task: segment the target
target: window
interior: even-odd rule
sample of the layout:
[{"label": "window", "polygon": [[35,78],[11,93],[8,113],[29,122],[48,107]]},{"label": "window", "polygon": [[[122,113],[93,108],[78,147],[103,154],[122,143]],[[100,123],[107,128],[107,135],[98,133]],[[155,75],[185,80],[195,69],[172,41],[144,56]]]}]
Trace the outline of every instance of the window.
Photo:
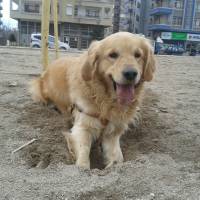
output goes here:
[{"label": "window", "polygon": [[154,19],[150,18],[150,24],[153,24],[153,20]]},{"label": "window", "polygon": [[99,17],[100,11],[98,8],[86,8],[86,17],[90,17],[97,18]]},{"label": "window", "polygon": [[83,35],[87,36],[89,31],[88,28],[88,26],[81,26],[80,30],[81,34],[82,35]]},{"label": "window", "polygon": [[182,25],[182,17],[180,17],[174,16],[173,19],[173,25],[180,25],[178,26]]},{"label": "window", "polygon": [[133,12],[133,8],[129,8],[128,10],[131,15]]},{"label": "window", "polygon": [[140,20],[140,19],[139,15],[136,15],[136,21],[139,22]]},{"label": "window", "polygon": [[28,34],[31,34],[35,31],[34,26],[35,24],[32,22],[28,22]]},{"label": "window", "polygon": [[41,4],[37,3],[32,2],[34,3],[29,2],[25,2],[24,5],[24,12],[33,13],[40,13],[40,5]]},{"label": "window", "polygon": [[195,19],[194,23],[195,21],[195,27],[200,27],[200,19]]},{"label": "window", "polygon": [[73,13],[73,9],[72,5],[68,4],[66,8],[66,15],[71,16]]},{"label": "window", "polygon": [[175,17],[173,17],[173,22],[172,22],[175,26],[177,19],[176,17]]},{"label": "window", "polygon": [[75,6],[74,9],[74,16],[78,16],[78,6]]},{"label": "window", "polygon": [[36,25],[36,33],[42,32],[41,31],[41,26],[38,22]]},{"label": "window", "polygon": [[21,25],[21,33],[23,34],[27,34],[28,33],[27,29],[27,25]]},{"label": "window", "polygon": [[176,0],[174,3],[174,7],[178,9],[183,9],[183,2],[179,0]]},{"label": "window", "polygon": [[137,2],[137,8],[140,9],[141,7],[141,3],[139,2]]},{"label": "window", "polygon": [[196,11],[200,12],[200,3],[197,3],[196,6]]},{"label": "window", "polygon": [[104,8],[105,17],[110,17],[110,14],[111,8]]}]

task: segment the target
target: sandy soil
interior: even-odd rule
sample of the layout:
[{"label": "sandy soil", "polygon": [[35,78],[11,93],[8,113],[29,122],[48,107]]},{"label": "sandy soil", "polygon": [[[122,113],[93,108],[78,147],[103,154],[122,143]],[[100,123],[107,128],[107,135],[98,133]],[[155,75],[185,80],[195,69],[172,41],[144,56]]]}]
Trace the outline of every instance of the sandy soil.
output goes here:
[{"label": "sandy soil", "polygon": [[[132,127],[128,133],[122,138],[121,143],[125,159],[125,162],[110,169],[104,170],[96,169],[101,167],[101,156],[94,156],[98,149],[93,149],[91,157],[93,169],[86,171],[81,170],[72,165],[72,160],[68,152],[62,132],[68,128],[65,120],[57,111],[52,108],[33,103],[27,92],[27,82],[36,76],[41,72],[40,51],[25,49],[14,49],[0,48],[0,174],[0,199],[9,200],[69,200],[73,199],[80,200],[154,200],[200,200],[200,82],[200,57],[186,57],[164,56],[158,57],[158,67],[155,80],[151,84],[146,84],[144,104],[141,110],[141,117],[136,128]],[[39,140],[14,154],[10,153],[15,149],[34,138]],[[55,55],[51,53],[51,60]]]}]

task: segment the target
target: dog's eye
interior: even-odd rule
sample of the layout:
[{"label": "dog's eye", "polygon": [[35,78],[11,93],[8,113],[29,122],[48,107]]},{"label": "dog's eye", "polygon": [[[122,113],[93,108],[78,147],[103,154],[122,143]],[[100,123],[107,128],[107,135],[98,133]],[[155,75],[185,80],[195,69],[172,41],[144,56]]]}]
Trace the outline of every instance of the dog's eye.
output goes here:
[{"label": "dog's eye", "polygon": [[134,58],[140,58],[141,57],[141,53],[139,52],[135,52],[134,56],[136,57]]},{"label": "dog's eye", "polygon": [[119,54],[115,52],[113,52],[109,54],[109,57],[113,59],[115,59],[119,57]]}]

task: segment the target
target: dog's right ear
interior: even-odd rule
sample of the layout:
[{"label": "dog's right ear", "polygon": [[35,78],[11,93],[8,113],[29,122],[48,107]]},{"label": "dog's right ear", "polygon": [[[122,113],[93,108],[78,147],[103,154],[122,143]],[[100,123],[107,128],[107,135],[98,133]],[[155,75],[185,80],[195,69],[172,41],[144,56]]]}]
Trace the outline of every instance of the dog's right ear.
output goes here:
[{"label": "dog's right ear", "polygon": [[149,41],[146,41],[145,46],[145,62],[143,70],[143,77],[145,81],[151,81],[153,79],[153,75],[155,71],[156,67],[155,68],[156,63],[154,54],[152,48],[152,47]]},{"label": "dog's right ear", "polygon": [[92,42],[86,54],[86,57],[84,61],[83,60],[83,65],[81,70],[82,76],[85,81],[88,81],[92,79],[94,75],[96,70],[97,70],[98,61],[99,53],[98,54],[99,48],[99,43],[101,42],[97,41],[93,41],[95,42]]}]

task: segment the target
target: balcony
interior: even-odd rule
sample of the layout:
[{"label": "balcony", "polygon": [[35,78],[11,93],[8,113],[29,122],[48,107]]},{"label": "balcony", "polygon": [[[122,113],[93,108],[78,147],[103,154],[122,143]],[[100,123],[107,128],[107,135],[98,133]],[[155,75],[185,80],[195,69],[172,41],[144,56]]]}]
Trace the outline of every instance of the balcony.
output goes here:
[{"label": "balcony", "polygon": [[88,2],[91,3],[98,3],[96,4],[103,3],[108,3],[109,2],[111,4],[115,3],[114,2],[114,0],[108,0],[110,1],[106,0],[76,0],[76,3],[80,4],[84,4]]},{"label": "balcony", "polygon": [[173,9],[168,7],[159,7],[155,8],[150,11],[150,15],[168,15],[172,14]]},{"label": "balcony", "polygon": [[167,31],[171,30],[171,26],[166,24],[153,24],[148,26],[148,30],[155,31],[153,30]]},{"label": "balcony", "polygon": [[98,18],[93,18],[81,15],[77,15],[79,16],[63,16],[61,21],[63,22],[78,23],[83,24],[98,25],[108,27],[112,25],[112,18],[106,19],[100,17]]},{"label": "balcony", "polygon": [[107,1],[109,0],[76,0],[75,3],[77,5],[82,6],[86,6],[97,7],[95,6],[104,7],[106,5],[113,6],[114,2],[113,0]]}]

